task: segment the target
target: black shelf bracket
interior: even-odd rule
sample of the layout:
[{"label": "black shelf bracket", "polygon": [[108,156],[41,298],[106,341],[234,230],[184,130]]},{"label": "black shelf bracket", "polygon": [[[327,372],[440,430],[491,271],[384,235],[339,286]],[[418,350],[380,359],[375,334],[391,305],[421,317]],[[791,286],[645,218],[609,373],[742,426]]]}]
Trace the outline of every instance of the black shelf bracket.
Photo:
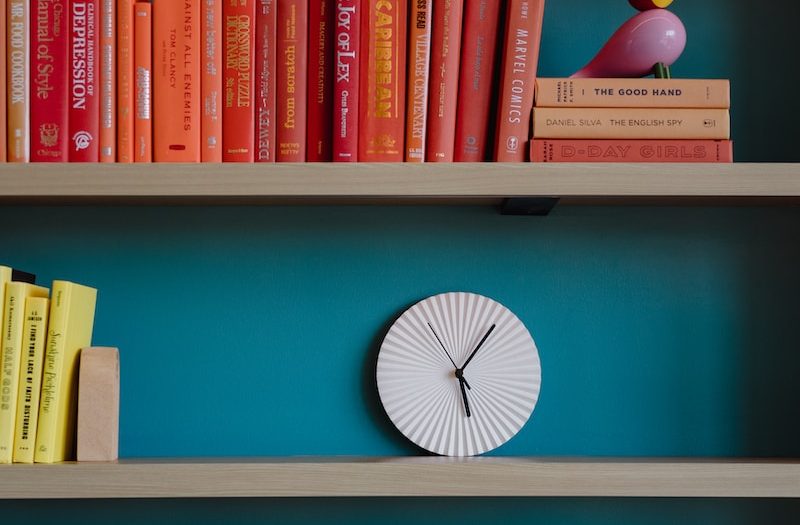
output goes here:
[{"label": "black shelf bracket", "polygon": [[501,205],[500,212],[503,215],[532,216],[547,216],[559,202],[559,198],[555,197],[515,197],[505,199]]}]

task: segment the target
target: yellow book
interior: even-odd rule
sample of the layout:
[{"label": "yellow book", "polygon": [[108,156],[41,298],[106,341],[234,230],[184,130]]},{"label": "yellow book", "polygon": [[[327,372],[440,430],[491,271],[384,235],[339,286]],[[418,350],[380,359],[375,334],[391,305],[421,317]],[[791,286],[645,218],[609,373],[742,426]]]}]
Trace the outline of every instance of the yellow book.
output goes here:
[{"label": "yellow book", "polygon": [[2,387],[0,391],[0,463],[12,463],[14,434],[22,352],[24,316],[26,297],[47,297],[49,289],[26,283],[12,281],[6,284],[5,302],[2,320],[2,356],[0,360],[0,383]]},{"label": "yellow book", "polygon": [[26,300],[23,331],[22,360],[17,408],[13,455],[13,463],[33,463],[43,363],[49,307],[49,300],[41,297],[31,297]]},{"label": "yellow book", "polygon": [[39,416],[34,461],[38,463],[51,463],[74,459],[75,430],[77,406],[78,366],[80,350],[91,345],[97,290],[92,288],[65,281],[53,281],[39,411]]}]

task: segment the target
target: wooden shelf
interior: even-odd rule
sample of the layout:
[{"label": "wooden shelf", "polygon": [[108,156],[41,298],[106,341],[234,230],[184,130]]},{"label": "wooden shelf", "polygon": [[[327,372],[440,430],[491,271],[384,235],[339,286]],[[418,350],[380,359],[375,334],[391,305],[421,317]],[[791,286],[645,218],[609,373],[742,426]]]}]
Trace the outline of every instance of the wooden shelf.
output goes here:
[{"label": "wooden shelf", "polygon": [[0,167],[0,204],[104,204],[127,203],[152,205],[169,204],[360,204],[367,203],[396,204],[441,203],[452,204],[499,203],[505,198],[528,197],[557,197],[568,203],[611,203],[632,204],[662,202],[685,204],[716,202],[742,202],[746,204],[780,204],[800,202],[800,164],[505,164],[489,163],[467,164],[373,164],[308,163],[304,164],[87,164],[6,164]]},{"label": "wooden shelf", "polygon": [[399,458],[303,457],[297,458],[128,460],[117,463],[68,463],[52,465],[0,465],[0,497],[6,499],[266,497],[461,496],[625,497],[703,497],[800,498],[800,460],[674,460],[670,459],[578,460],[496,457],[469,458],[413,457]]}]

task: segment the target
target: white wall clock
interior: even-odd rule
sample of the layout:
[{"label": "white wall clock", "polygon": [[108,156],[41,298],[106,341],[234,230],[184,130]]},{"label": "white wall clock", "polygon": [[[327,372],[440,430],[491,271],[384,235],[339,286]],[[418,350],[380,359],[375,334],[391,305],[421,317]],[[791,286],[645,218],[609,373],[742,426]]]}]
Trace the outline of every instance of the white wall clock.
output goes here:
[{"label": "white wall clock", "polygon": [[512,312],[496,301],[473,293],[456,292],[432,296],[416,304],[403,313],[387,333],[379,352],[376,375],[380,399],[390,419],[400,432],[417,445],[433,453],[450,456],[472,456],[495,449],[516,435],[530,417],[538,398],[541,380],[541,367],[537,348],[528,330]]}]

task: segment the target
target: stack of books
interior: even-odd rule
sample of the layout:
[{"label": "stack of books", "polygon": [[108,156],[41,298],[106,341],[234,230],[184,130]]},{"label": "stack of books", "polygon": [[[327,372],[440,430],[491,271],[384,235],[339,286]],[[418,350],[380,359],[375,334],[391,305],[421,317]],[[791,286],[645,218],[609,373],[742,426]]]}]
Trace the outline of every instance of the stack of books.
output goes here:
[{"label": "stack of books", "polygon": [[0,265],[0,304],[2,308],[2,344],[0,361],[2,365],[2,389],[0,395],[0,463],[52,463],[75,458],[75,432],[77,420],[77,379],[79,351],[91,344],[96,298],[96,289],[70,282],[57,280],[52,282],[52,295],[47,288],[34,284],[35,276]]},{"label": "stack of books", "polygon": [[729,163],[733,161],[733,146],[730,137],[730,85],[728,80],[664,79],[604,79],[592,78],[574,79],[538,78],[533,119],[533,138],[530,145],[530,159],[534,162],[712,162]]}]

